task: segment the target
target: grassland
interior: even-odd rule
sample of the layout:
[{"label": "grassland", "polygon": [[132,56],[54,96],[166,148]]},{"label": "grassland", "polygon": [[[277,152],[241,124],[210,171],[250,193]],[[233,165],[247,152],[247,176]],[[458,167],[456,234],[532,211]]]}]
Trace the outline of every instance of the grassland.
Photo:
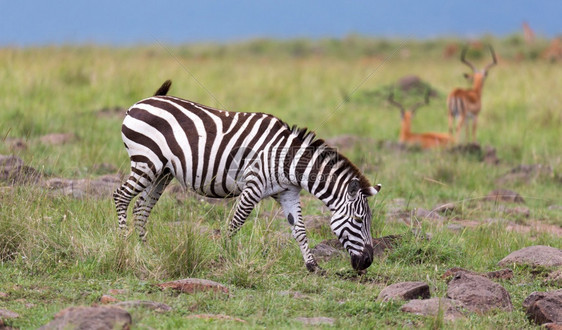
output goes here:
[{"label": "grassland", "polygon": [[[229,110],[270,112],[291,124],[309,127],[325,138],[346,134],[360,137],[362,142],[344,152],[375,183],[383,183],[382,193],[371,203],[374,210],[373,235],[405,234],[400,246],[359,276],[351,272],[348,258],[338,258],[322,263],[326,276],[308,274],[286,221],[279,217],[279,208],[271,201],[263,201],[234,240],[213,239],[213,230],[226,228],[235,201],[212,204],[184,195],[166,193],[150,215],[148,243],[142,246],[133,236],[124,242],[118,234],[116,216],[110,197],[80,200],[53,195],[38,186],[0,186],[0,291],[9,295],[0,299],[0,307],[18,312],[22,317],[6,322],[13,327],[35,328],[48,322],[63,307],[96,303],[110,289],[124,289],[121,300],[143,299],[164,302],[175,309],[164,315],[142,309],[132,311],[136,328],[303,327],[295,318],[302,316],[323,316],[335,318],[337,327],[370,328],[423,327],[532,328],[521,307],[522,300],[533,291],[554,288],[543,282],[544,274],[516,267],[514,279],[500,283],[509,291],[516,311],[473,315],[452,325],[444,325],[443,320],[400,313],[400,303],[380,303],[375,300],[383,286],[405,280],[427,280],[436,296],[444,296],[447,285],[440,276],[451,266],[481,271],[497,270],[496,262],[512,251],[536,243],[562,248],[560,237],[545,231],[518,232],[505,230],[509,221],[524,225],[534,221],[562,227],[562,211],[547,207],[561,204],[562,144],[559,139],[562,120],[562,72],[559,64],[539,60],[537,49],[525,49],[517,37],[493,41],[501,62],[491,70],[484,92],[478,137],[481,144],[495,147],[501,164],[494,166],[480,161],[475,157],[438,151],[395,151],[376,141],[397,140],[400,115],[380,98],[366,98],[370,91],[378,91],[407,74],[416,74],[436,88],[440,96],[418,112],[412,124],[414,131],[446,131],[445,97],[450,88],[467,85],[461,75],[467,69],[456,58],[444,59],[441,52],[447,41],[406,42],[372,41],[356,38],[310,42],[302,40],[282,42],[264,40],[232,45],[156,46],[115,48],[97,46],[0,49],[0,139],[0,154],[11,154],[8,139],[23,138],[28,148],[14,152],[28,164],[51,176],[86,178],[99,176],[99,164],[109,164],[125,174],[129,163],[119,135],[123,113],[100,115],[100,110],[127,106],[152,94],[165,79],[174,79],[171,94]],[[497,205],[478,201],[497,185],[494,180],[519,164],[541,164],[552,167],[552,174],[507,183],[500,187],[520,192],[530,210],[530,218],[504,215]],[[458,204],[452,218],[478,221],[482,224],[456,232],[424,219],[411,226],[386,220],[385,211],[394,198],[405,198],[410,207],[430,208],[444,201]],[[190,276],[214,280],[230,286],[230,297],[207,293],[179,295],[154,289],[153,283]],[[74,133],[78,141],[58,146],[43,145],[38,137],[53,132]],[[185,316],[204,313],[226,314],[248,322],[192,320]],[[327,216],[316,199],[303,195],[303,214]],[[308,232],[312,246],[332,236],[327,226]],[[410,234],[413,225],[433,236],[429,241]],[[301,292],[306,298],[298,299],[281,292]],[[351,95],[351,102],[342,101],[342,90]],[[519,52],[530,59],[514,60]],[[484,53],[476,63],[488,62]]]}]

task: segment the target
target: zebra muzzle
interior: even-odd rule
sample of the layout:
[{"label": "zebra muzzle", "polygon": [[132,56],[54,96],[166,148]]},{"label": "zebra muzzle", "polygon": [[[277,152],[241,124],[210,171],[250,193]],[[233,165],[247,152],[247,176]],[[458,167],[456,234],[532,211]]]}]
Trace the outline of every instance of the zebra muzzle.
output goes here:
[{"label": "zebra muzzle", "polygon": [[357,270],[358,271],[363,270],[367,268],[372,264],[373,258],[373,250],[372,245],[368,244],[364,246],[363,253],[361,254],[355,255],[355,254],[351,256],[351,262],[353,269]]}]

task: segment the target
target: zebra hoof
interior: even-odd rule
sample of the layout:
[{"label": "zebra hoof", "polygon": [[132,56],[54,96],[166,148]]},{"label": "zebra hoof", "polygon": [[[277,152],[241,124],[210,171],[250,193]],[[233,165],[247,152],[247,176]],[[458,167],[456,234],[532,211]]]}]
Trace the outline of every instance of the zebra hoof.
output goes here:
[{"label": "zebra hoof", "polygon": [[306,263],[306,267],[309,272],[314,273],[321,275],[325,275],[327,273],[315,262],[317,261],[311,261],[313,262],[308,262]]}]

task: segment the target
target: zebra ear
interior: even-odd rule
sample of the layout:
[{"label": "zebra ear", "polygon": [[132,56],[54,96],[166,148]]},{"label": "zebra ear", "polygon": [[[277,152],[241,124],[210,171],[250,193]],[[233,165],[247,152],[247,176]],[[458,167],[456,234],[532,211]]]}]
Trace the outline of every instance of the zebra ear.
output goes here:
[{"label": "zebra ear", "polygon": [[360,185],[359,180],[358,178],[354,178],[350,181],[347,192],[349,201],[350,200],[354,200],[357,196],[357,192],[358,193],[360,189]]},{"label": "zebra ear", "polygon": [[377,184],[377,185],[362,190],[362,193],[367,197],[376,195],[380,190],[381,188],[381,184]]}]

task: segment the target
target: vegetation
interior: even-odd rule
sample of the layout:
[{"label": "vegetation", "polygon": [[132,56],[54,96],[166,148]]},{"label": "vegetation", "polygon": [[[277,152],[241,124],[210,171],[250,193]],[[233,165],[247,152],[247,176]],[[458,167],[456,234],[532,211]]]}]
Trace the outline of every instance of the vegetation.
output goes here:
[{"label": "vegetation", "polygon": [[[383,286],[405,280],[427,280],[435,296],[445,296],[446,284],[440,275],[453,266],[479,271],[497,270],[497,262],[512,251],[530,245],[542,244],[562,248],[560,236],[544,231],[521,232],[506,230],[507,223],[525,225],[536,222],[562,227],[562,211],[548,206],[559,205],[562,167],[560,133],[562,114],[562,80],[559,64],[540,60],[540,48],[548,43],[540,40],[530,49],[517,37],[484,40],[493,43],[500,61],[491,71],[484,87],[482,112],[479,118],[478,141],[496,149],[500,165],[491,165],[470,154],[390,148],[383,141],[397,141],[401,116],[378,95],[404,75],[416,74],[438,91],[430,105],[419,109],[411,125],[414,131],[447,131],[445,97],[452,88],[469,85],[461,76],[466,69],[456,55],[443,59],[443,49],[455,40],[404,41],[372,40],[354,36],[340,40],[257,40],[239,44],[111,48],[96,46],[0,49],[0,154],[15,154],[47,176],[89,178],[101,175],[101,163],[127,174],[129,162],[119,134],[125,107],[152,94],[166,78],[175,81],[170,94],[229,110],[269,112],[292,124],[313,129],[322,138],[353,134],[361,139],[353,148],[341,151],[364,171],[371,182],[384,185],[373,205],[373,236],[404,234],[400,244],[361,275],[352,272],[347,256],[320,263],[328,274],[321,276],[307,273],[298,247],[277,205],[269,200],[262,202],[239,233],[231,242],[214,231],[226,229],[235,201],[208,203],[190,195],[166,192],[150,216],[148,242],[143,246],[133,234],[125,241],[120,237],[111,197],[77,199],[67,196],[54,196],[41,186],[0,186],[0,290],[10,298],[0,297],[0,306],[23,316],[5,322],[12,327],[36,328],[50,321],[55,313],[66,306],[94,304],[111,289],[124,289],[118,300],[156,300],[172,306],[174,311],[162,314],[143,309],[132,311],[136,328],[221,327],[303,327],[296,317],[333,317],[338,328],[451,327],[441,319],[400,313],[400,303],[381,303],[375,300]],[[520,304],[531,291],[553,289],[543,281],[544,274],[518,267],[512,280],[501,282],[510,293],[516,311],[474,315],[455,323],[456,328],[531,328]],[[432,208],[439,203],[454,202],[457,206],[443,223],[416,218],[410,225],[386,219],[385,214],[394,198],[404,198],[409,208]],[[152,284],[187,277],[207,278],[229,286],[230,296],[205,293],[189,295],[157,290]],[[531,217],[504,214],[498,205],[480,199],[497,187],[518,191],[525,199]],[[327,226],[329,217],[318,200],[303,194],[303,214],[323,216],[327,223],[320,229],[308,230],[311,247],[333,236]],[[552,169],[550,173],[499,184],[495,180],[520,164],[541,164]],[[77,141],[61,145],[44,145],[38,138],[52,132],[76,134]],[[248,321],[244,324],[235,321],[187,319],[188,314],[227,314]],[[447,223],[455,219],[476,221],[479,225],[458,231],[447,230]],[[9,140],[22,137],[28,148],[12,151]],[[490,60],[474,51],[469,54],[476,64]],[[411,233],[414,227],[423,234],[431,233],[431,240]],[[300,292],[305,298],[295,298],[286,292]]]}]

